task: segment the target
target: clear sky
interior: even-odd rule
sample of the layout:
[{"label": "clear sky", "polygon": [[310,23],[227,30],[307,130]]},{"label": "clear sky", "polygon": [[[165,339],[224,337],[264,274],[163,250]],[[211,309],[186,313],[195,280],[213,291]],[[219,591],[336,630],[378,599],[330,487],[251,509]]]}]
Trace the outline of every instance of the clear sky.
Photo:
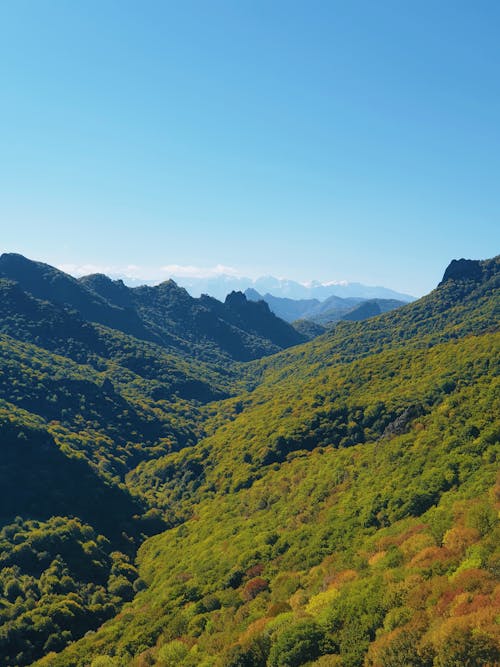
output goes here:
[{"label": "clear sky", "polygon": [[434,287],[451,257],[487,258],[500,252],[500,3],[495,0],[341,0],[261,0],[137,1],[0,0],[0,251],[16,251],[56,265],[114,270],[133,265],[147,278],[166,265],[192,266],[187,273],[223,265],[243,275],[271,274],[301,280],[344,279],[383,285],[418,295]]}]

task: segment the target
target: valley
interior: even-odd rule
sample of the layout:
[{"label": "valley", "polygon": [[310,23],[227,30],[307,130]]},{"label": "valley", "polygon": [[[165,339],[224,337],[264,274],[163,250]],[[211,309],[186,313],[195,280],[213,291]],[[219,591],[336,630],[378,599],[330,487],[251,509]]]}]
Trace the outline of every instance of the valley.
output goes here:
[{"label": "valley", "polygon": [[0,257],[0,555],[0,664],[6,667],[116,667],[156,665],[167,667],[298,667],[305,665],[356,667],[495,665],[500,661],[499,615],[499,494],[498,461],[500,440],[499,333],[499,258],[452,262],[439,285],[425,297],[367,319],[347,318],[309,336],[272,313],[269,304],[232,291],[223,303],[205,295],[195,299],[172,281],[155,286],[129,288],[100,274],[78,279],[15,254]]}]

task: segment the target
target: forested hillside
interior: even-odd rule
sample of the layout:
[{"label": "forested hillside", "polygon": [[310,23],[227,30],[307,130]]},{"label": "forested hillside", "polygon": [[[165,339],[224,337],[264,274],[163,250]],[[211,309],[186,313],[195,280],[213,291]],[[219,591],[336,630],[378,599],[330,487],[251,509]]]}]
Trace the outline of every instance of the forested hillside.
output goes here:
[{"label": "forested hillside", "polygon": [[499,335],[499,258],[482,262],[453,263],[434,292],[416,302],[366,321],[344,322],[315,340],[269,356],[262,356],[298,342],[292,328],[240,294],[230,295],[225,304],[206,297],[196,300],[170,282],[156,288],[128,288],[99,275],[77,281],[42,264],[14,273],[10,259],[1,264],[0,363],[1,499],[0,665],[85,666],[298,667],[302,665],[451,667],[499,664],[499,480],[497,476],[500,438]]},{"label": "forested hillside", "polygon": [[114,281],[101,274],[88,276],[77,280],[51,266],[30,260],[18,254],[3,254],[0,258],[0,279],[14,282],[19,289],[32,298],[70,312],[81,321],[97,323],[133,336],[194,357],[223,364],[228,360],[251,360],[306,340],[295,329],[272,314],[266,304],[250,302],[241,294],[233,293],[222,303],[205,295],[196,300],[171,280],[154,287],[127,288],[121,281]]}]

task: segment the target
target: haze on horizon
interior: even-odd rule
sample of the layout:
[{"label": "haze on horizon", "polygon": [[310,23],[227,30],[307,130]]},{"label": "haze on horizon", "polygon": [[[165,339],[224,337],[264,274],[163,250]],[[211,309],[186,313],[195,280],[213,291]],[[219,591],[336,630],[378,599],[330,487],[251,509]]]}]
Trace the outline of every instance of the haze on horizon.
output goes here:
[{"label": "haze on horizon", "polygon": [[155,267],[148,267],[131,264],[124,266],[116,265],[74,264],[63,263],[56,265],[59,269],[77,278],[97,273],[103,274],[114,279],[121,279],[126,283],[133,285],[138,284],[142,281],[146,284],[157,284],[169,279],[173,279],[181,282],[220,280],[232,281],[247,280],[253,283],[259,280],[266,279],[281,281],[292,281],[306,287],[316,284],[325,286],[332,285],[346,285],[352,282],[360,282],[333,278],[325,280],[319,280],[314,277],[306,280],[295,279],[284,275],[274,275],[270,273],[258,275],[253,272],[246,274],[236,268],[219,264],[212,267],[199,267],[191,265],[181,265],[173,264]]},{"label": "haze on horizon", "polygon": [[342,280],[383,286],[418,296],[434,288],[452,257],[489,258],[498,253],[500,237],[500,159],[499,4],[488,1],[402,4],[389,0],[377,3],[219,2],[148,3],[146,7],[129,1],[62,3],[45,1],[8,3],[0,6],[0,70],[2,97],[0,108],[0,217],[2,232],[0,252],[16,252],[78,273],[82,268],[158,281],[170,275],[230,274],[254,277],[273,274],[300,282]]}]

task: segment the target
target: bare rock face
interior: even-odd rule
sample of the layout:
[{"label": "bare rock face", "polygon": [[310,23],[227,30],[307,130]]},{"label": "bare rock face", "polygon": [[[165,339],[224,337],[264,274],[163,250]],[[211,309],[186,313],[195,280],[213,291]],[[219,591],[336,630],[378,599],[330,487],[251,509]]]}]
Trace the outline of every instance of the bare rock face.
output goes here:
[{"label": "bare rock face", "polygon": [[479,260],[470,260],[462,258],[458,260],[452,260],[451,262],[445,271],[441,284],[451,280],[459,281],[464,280],[471,280],[479,282],[483,276],[483,268]]},{"label": "bare rock face", "polygon": [[395,420],[388,424],[383,433],[382,438],[389,438],[406,433],[409,431],[412,421],[424,413],[421,405],[412,405],[405,409]]}]

